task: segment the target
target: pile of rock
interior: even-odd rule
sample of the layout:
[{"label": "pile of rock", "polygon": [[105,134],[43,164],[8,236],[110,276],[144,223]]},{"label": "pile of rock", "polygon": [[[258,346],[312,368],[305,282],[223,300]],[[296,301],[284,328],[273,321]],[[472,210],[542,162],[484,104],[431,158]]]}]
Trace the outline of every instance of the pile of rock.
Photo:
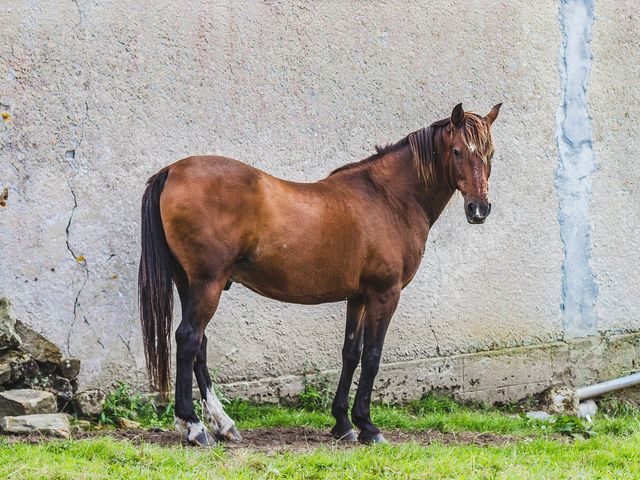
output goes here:
[{"label": "pile of rock", "polygon": [[56,399],[51,392],[28,389],[16,389],[0,392],[0,430],[10,433],[31,433],[35,432],[67,438],[69,437],[71,428],[68,413],[57,413]]},{"label": "pile of rock", "polygon": [[0,297],[0,430],[16,433],[37,432],[68,437],[70,428],[68,415],[60,412],[74,413],[83,418],[95,418],[100,414],[105,395],[99,390],[92,390],[78,393],[78,376],[80,369],[80,360],[71,358],[64,360],[58,347],[41,335],[14,318],[9,301]]}]

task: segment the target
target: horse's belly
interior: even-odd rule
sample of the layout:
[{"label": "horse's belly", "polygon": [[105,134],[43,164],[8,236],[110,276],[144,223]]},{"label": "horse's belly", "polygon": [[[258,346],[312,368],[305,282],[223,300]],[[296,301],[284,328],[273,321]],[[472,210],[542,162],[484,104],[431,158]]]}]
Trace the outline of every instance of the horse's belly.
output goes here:
[{"label": "horse's belly", "polygon": [[354,295],[357,289],[357,278],[352,272],[344,271],[338,271],[333,266],[314,262],[303,262],[287,261],[286,257],[257,260],[242,260],[236,263],[231,277],[232,281],[242,284],[253,291],[266,297],[290,303],[307,304],[315,304],[342,301]]}]

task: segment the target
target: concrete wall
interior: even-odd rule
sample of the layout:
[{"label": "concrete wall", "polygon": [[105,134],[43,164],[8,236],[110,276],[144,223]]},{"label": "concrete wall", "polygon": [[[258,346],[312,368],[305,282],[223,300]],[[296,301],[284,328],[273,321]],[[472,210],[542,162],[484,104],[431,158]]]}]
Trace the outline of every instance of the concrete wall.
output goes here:
[{"label": "concrete wall", "polygon": [[[315,181],[342,164],[371,155],[374,143],[391,142],[448,114],[457,102],[484,115],[497,102],[505,102],[494,130],[497,149],[491,181],[493,214],[482,228],[466,224],[460,196],[456,196],[432,231],[420,271],[403,296],[389,331],[379,386],[383,395],[407,399],[433,387],[449,389],[469,398],[516,398],[558,380],[589,381],[636,366],[636,332],[640,331],[640,279],[634,261],[640,248],[639,169],[637,165],[640,76],[639,25],[634,1],[602,0],[521,2],[499,1],[311,2],[61,1],[22,1],[0,4],[0,110],[10,115],[0,125],[0,187],[9,187],[8,207],[0,210],[0,295],[12,299],[17,316],[83,361],[82,379],[85,384],[104,384],[118,378],[142,385],[145,381],[136,303],[139,202],[146,178],[161,167],[189,154],[225,154],[291,180]],[[296,393],[304,367],[335,371],[339,366],[345,304],[310,307],[287,305],[264,299],[236,285],[224,297],[209,330],[209,361],[231,393],[264,400]],[[613,356],[609,343],[621,342],[623,354]],[[586,374],[584,358],[592,359]]]}]

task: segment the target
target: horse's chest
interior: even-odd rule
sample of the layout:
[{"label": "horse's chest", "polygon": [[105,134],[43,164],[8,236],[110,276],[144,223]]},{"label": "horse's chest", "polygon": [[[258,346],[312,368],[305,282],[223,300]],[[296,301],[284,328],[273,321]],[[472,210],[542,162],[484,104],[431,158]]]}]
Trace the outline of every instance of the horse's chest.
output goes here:
[{"label": "horse's chest", "polygon": [[409,284],[415,275],[421,263],[424,252],[424,244],[422,247],[413,249],[408,252],[405,257],[403,264],[402,286],[404,287]]}]

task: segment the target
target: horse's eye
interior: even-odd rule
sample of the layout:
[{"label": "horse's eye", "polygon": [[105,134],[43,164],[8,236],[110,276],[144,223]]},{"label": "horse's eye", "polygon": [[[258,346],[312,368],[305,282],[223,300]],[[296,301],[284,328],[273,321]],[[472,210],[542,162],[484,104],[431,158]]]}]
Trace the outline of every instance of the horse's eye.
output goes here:
[{"label": "horse's eye", "polygon": [[455,157],[458,158],[460,155],[460,151],[458,149],[454,148],[453,151]]}]

